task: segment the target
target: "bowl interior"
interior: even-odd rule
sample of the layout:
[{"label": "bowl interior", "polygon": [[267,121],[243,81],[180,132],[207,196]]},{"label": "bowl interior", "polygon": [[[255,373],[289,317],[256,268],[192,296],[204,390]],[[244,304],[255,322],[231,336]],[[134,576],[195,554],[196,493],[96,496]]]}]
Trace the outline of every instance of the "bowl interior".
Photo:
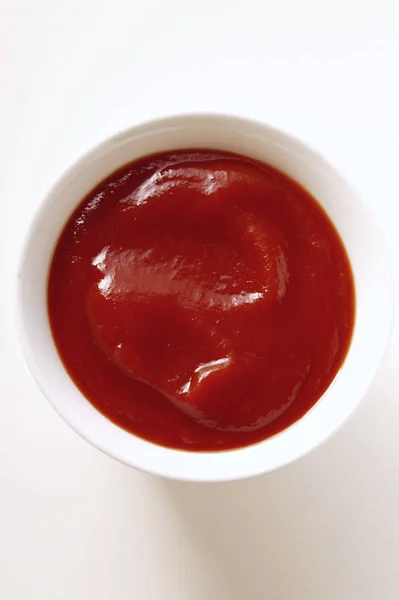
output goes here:
[{"label": "bowl interior", "polygon": [[[322,157],[292,137],[264,125],[234,117],[211,115],[186,115],[151,122],[132,129],[105,142],[77,162],[51,190],[32,223],[22,255],[18,276],[17,305],[17,326],[22,347],[32,374],[45,395],[57,411],[80,435],[105,452],[127,464],[157,474],[186,480],[219,481],[247,477],[274,469],[299,457],[327,438],[352,412],[366,391],[381,361],[386,348],[391,327],[393,303],[390,263],[387,247],[374,219],[347,183]],[[61,229],[77,204],[101,180],[120,166],[136,158],[160,151],[188,147],[204,147],[236,152],[268,163],[281,170],[300,183],[319,201],[333,221],[344,243],[351,261],[356,287],[356,318],[353,338],[346,361],[333,383],[314,407],[303,418],[281,433],[260,443],[242,449],[216,453],[192,453],[164,448],[138,438],[122,430],[102,416],[82,395],[66,373],[54,345],[48,322],[46,294],[49,263]]]}]

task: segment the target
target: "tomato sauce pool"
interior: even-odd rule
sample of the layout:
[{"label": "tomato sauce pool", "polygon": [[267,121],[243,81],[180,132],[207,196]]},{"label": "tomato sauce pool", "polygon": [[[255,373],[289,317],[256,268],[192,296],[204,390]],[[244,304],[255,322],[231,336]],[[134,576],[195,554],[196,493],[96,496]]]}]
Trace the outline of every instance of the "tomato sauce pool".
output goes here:
[{"label": "tomato sauce pool", "polygon": [[92,405],[117,425],[142,438],[164,446],[195,451],[227,450],[256,443],[286,428],[303,416],[317,401],[332,382],[347,355],[354,324],[354,283],[347,255],[333,224],[315,199],[291,179],[267,165],[238,155],[210,150],[197,149],[166,152],[140,159],[116,171],[86,196],[66,223],[54,251],[48,282],[48,311],[54,341],[67,372]]}]

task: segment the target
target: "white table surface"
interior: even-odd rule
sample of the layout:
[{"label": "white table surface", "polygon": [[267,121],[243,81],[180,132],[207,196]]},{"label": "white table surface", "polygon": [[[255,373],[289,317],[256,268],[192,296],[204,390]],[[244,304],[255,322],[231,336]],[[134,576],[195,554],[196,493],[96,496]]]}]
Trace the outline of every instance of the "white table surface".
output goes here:
[{"label": "white table surface", "polygon": [[392,247],[398,273],[399,243],[399,19],[397,0],[273,0],[201,0],[102,0],[0,0],[0,242],[1,246],[0,331],[0,599],[13,600],[399,600],[399,327],[395,331],[389,353],[374,385],[353,418],[324,447],[285,469],[247,482],[218,485],[194,485],[165,481],[141,474],[109,459],[80,439],[55,414],[35,386],[25,366],[15,338],[12,313],[15,260],[28,220],[52,182],[83,152],[108,135],[140,120],[176,111],[217,110],[260,118],[297,134],[327,155],[352,181],[374,209]]}]

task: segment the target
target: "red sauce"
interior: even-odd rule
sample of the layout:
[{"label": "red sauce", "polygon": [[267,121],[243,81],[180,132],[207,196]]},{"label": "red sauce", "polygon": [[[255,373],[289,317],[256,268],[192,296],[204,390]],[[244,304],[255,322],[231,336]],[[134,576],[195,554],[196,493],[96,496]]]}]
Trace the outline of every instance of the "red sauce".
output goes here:
[{"label": "red sauce", "polygon": [[154,155],[126,165],[98,185],[80,204],[68,221],[57,244],[51,264],[48,287],[48,312],[55,343],[68,373],[88,400],[114,423],[143,438],[165,446],[190,450],[221,450],[245,446],[267,438],[294,423],[314,405],[333,380],[343,362],[349,346],[354,322],[354,286],[349,262],[342,243],[332,223],[317,202],[295,182],[269,166],[236,155],[210,150],[185,150]]}]

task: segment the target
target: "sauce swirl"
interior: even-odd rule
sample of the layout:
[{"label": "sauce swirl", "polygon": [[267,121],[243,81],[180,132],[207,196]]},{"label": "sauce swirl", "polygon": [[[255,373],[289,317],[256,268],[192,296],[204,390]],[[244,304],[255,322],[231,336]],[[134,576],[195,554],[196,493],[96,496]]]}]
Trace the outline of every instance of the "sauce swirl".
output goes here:
[{"label": "sauce swirl", "polygon": [[236,155],[217,151],[196,149],[162,153],[141,159],[114,172],[83,199],[66,224],[53,254],[48,283],[48,312],[54,340],[68,373],[88,400],[109,419],[130,432],[160,445],[189,450],[222,450],[245,446],[262,440],[286,428],[306,413],[317,401],[338,373],[349,347],[354,323],[355,299],[353,279],[346,251],[331,221],[317,202],[293,180],[267,165]]}]

